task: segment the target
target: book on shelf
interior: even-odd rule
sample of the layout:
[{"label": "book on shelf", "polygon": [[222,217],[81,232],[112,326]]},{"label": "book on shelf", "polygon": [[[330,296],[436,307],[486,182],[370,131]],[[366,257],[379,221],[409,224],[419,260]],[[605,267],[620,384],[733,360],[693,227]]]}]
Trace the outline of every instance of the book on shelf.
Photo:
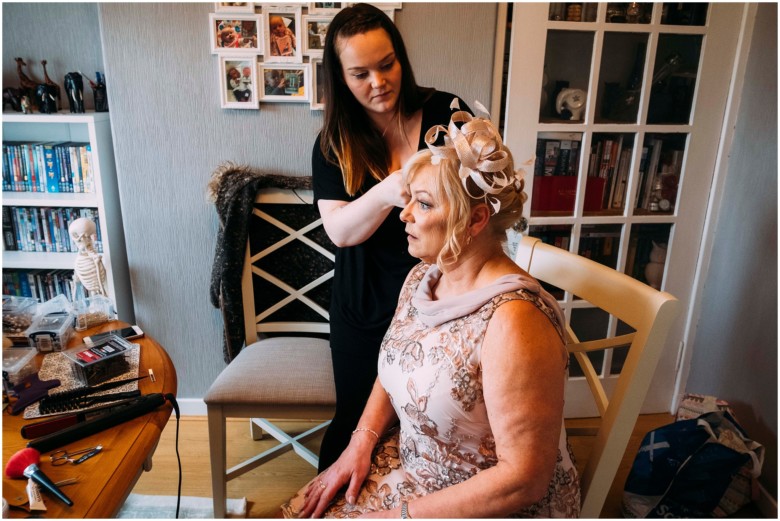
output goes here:
[{"label": "book on shelf", "polygon": [[4,246],[6,250],[10,250],[12,251],[17,249],[16,234],[14,227],[14,220],[12,216],[11,208],[3,205],[2,210],[2,223]]},{"label": "book on shelf", "polygon": [[3,162],[3,178],[2,189],[6,191],[27,192],[47,192],[51,193],[64,192],[87,193],[94,192],[94,175],[92,168],[91,146],[89,143],[64,141],[58,142],[38,142],[4,141],[2,146]]},{"label": "book on shelf", "polygon": [[606,180],[606,185],[602,207],[604,210],[610,208],[616,185],[617,171],[619,158],[622,152],[624,136],[622,134],[616,139],[608,139],[605,145],[604,150],[605,158],[608,153],[608,158],[602,161],[602,175]]},{"label": "book on shelf", "polygon": [[579,141],[566,139],[560,141],[559,157],[556,163],[555,175],[570,176],[575,176],[577,173],[577,168],[579,157]]},{"label": "book on shelf", "polygon": [[4,271],[2,281],[4,294],[35,298],[40,302],[44,302],[61,294],[72,300],[72,291],[71,286],[73,279],[73,270],[54,270],[39,269],[35,270],[13,269]]},{"label": "book on shelf", "polygon": [[653,138],[650,143],[649,159],[648,162],[647,171],[641,204],[641,208],[648,209],[651,202],[655,184],[659,169],[661,154],[664,143],[662,139],[657,138]]},{"label": "book on shelf", "polygon": [[553,244],[557,247],[568,251],[569,248],[570,238],[568,235],[556,235]]},{"label": "book on shelf", "polygon": [[581,135],[576,133],[558,132],[543,132],[538,135],[536,146],[536,154],[534,170],[534,176],[576,176],[579,164]]},{"label": "book on shelf", "polygon": [[88,193],[95,193],[94,180],[94,173],[91,167],[91,143],[83,143],[80,147],[80,151],[82,168],[82,172],[84,172],[84,191]]},{"label": "book on shelf", "polygon": [[[102,234],[100,230],[100,219],[97,209],[91,208],[77,208],[21,207],[3,206],[3,227],[5,247],[7,251],[46,252],[77,252],[77,247],[70,241],[68,226],[76,219],[83,217],[94,221],[97,229],[97,238],[94,242],[96,251],[102,254]],[[15,236],[15,241],[10,240]]]},{"label": "book on shelf", "polygon": [[43,152],[46,181],[46,191],[52,193],[56,193],[60,192],[60,179],[59,168],[53,148],[54,144],[53,142],[42,143],[41,147]]},{"label": "book on shelf", "polygon": [[544,173],[545,149],[545,140],[541,139],[537,139],[536,146],[536,152],[534,166],[534,176],[542,176]]},{"label": "book on shelf", "polygon": [[633,149],[629,148],[625,148],[621,151],[621,155],[618,164],[618,169],[615,178],[613,194],[611,198],[611,208],[616,208],[618,209],[623,207],[628,178],[630,172],[631,156]]},{"label": "book on shelf", "polygon": [[615,258],[616,250],[615,245],[619,239],[619,234],[613,233],[606,233],[602,234],[591,234],[581,237],[579,245],[579,255],[590,259],[613,268],[615,267]]},{"label": "book on shelf", "polygon": [[543,242],[547,244],[553,245],[562,249],[568,250],[570,242],[570,230],[565,231],[553,229],[549,229],[545,226],[536,226],[530,235],[539,239]]},{"label": "book on shelf", "polygon": [[70,154],[66,151],[67,142],[63,142],[55,145],[55,149],[58,159],[58,164],[60,169],[61,189],[62,192],[73,192],[72,178],[70,162]]},{"label": "book on shelf", "polygon": [[622,133],[618,135],[602,135],[595,139],[591,145],[591,150],[588,167],[588,179],[602,179],[604,188],[600,196],[599,204],[601,210],[622,207],[625,189],[630,171],[632,148],[626,143],[627,139]]},{"label": "book on shelf", "polygon": [[560,141],[554,140],[547,140],[545,143],[544,168],[544,176],[551,176],[556,175],[556,168],[558,163],[558,159],[560,147]]},{"label": "book on shelf", "polygon": [[648,150],[648,146],[643,146],[642,148],[640,161],[636,192],[634,205],[637,209],[641,206],[639,204],[642,199],[643,195],[645,178],[647,174]]}]

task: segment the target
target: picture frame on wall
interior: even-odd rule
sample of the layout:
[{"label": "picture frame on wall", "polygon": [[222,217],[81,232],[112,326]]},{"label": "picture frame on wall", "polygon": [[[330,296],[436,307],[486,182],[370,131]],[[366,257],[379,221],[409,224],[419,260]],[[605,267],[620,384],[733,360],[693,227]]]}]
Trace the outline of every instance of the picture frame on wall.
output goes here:
[{"label": "picture frame on wall", "polygon": [[310,80],[310,64],[260,63],[258,67],[258,84],[263,86],[260,95],[260,101],[265,102],[309,102]]},{"label": "picture frame on wall", "polygon": [[220,89],[221,107],[227,109],[259,109],[257,81],[257,61],[255,57],[243,55],[220,55],[218,62],[219,66],[218,76]]},{"label": "picture frame on wall", "polygon": [[333,18],[332,16],[312,15],[303,15],[303,26],[305,34],[303,36],[303,54],[309,56],[322,56],[325,43],[325,39],[329,25]]},{"label": "picture frame on wall", "polygon": [[211,48],[213,54],[219,54],[223,53],[236,54],[258,55],[263,53],[263,27],[261,15],[246,15],[226,13],[211,13],[209,17],[209,25]]},{"label": "picture frame on wall", "polygon": [[303,37],[301,7],[287,6],[276,8],[272,5],[263,7],[264,61],[268,63],[303,63],[302,42]]},{"label": "picture frame on wall", "polygon": [[214,8],[216,13],[242,13],[251,14],[255,12],[254,2],[215,2]]},{"label": "picture frame on wall", "polygon": [[311,99],[310,106],[311,110],[324,110],[325,106],[322,61],[322,57],[313,57],[310,59],[311,77]]},{"label": "picture frame on wall", "polygon": [[326,15],[334,15],[349,4],[342,2],[309,2],[308,12],[309,14]]},{"label": "picture frame on wall", "polygon": [[[402,9],[402,2],[365,2],[376,7],[386,13],[391,10]],[[355,5],[359,2],[348,2],[348,3],[341,4],[345,7],[350,7]]]}]

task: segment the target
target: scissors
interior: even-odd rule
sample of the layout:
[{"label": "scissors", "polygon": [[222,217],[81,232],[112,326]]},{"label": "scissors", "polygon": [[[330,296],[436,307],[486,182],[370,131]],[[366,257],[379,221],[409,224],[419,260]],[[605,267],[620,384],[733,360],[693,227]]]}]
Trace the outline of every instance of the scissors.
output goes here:
[{"label": "scissors", "polygon": [[[64,450],[60,450],[53,452],[50,456],[51,461],[54,466],[64,465],[66,463],[70,463],[76,465],[81,463],[102,451],[102,445],[98,445],[96,446],[83,449],[71,452]],[[77,460],[72,457],[81,455]]]}]

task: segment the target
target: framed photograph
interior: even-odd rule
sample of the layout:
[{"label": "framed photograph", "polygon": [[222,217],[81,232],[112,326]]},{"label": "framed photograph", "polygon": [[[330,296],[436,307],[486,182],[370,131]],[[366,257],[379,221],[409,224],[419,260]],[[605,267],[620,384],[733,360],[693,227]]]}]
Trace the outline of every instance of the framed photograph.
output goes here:
[{"label": "framed photograph", "polygon": [[302,38],[304,33],[301,29],[301,7],[295,7],[279,8],[275,9],[271,6],[263,7],[263,32],[265,36],[264,59],[265,63],[302,63]]},{"label": "framed photograph", "polygon": [[267,102],[309,102],[310,69],[309,64],[278,64],[260,63],[258,69],[258,84],[262,85],[262,90],[260,96],[260,101]]},{"label": "framed photograph", "polygon": [[322,58],[316,57],[312,57],[310,61],[312,76],[311,83],[312,87],[311,92],[311,102],[310,106],[312,110],[324,110],[325,105],[322,66]]},{"label": "framed photograph", "polygon": [[[369,4],[374,6],[383,11],[387,13],[388,11],[402,8],[402,2],[366,2]],[[355,5],[359,2],[348,2],[348,3],[341,4],[345,7],[350,7]]]},{"label": "framed photograph", "polygon": [[262,19],[261,15],[249,15],[231,14],[211,13],[209,21],[212,53],[248,54],[255,55],[262,54],[263,30]]},{"label": "framed photograph", "polygon": [[304,55],[313,56],[322,56],[325,43],[325,39],[328,28],[333,18],[329,16],[303,15],[303,25],[305,33],[303,40],[303,51]]},{"label": "framed photograph", "polygon": [[252,14],[255,12],[254,3],[248,2],[215,2],[215,13],[241,13]]},{"label": "framed photograph", "polygon": [[240,109],[259,109],[257,83],[257,62],[255,57],[242,55],[219,55],[219,79],[221,102],[221,108]]},{"label": "framed photograph", "polygon": [[309,4],[308,13],[311,14],[325,15],[326,14],[333,15],[349,4],[342,2],[310,2]]}]

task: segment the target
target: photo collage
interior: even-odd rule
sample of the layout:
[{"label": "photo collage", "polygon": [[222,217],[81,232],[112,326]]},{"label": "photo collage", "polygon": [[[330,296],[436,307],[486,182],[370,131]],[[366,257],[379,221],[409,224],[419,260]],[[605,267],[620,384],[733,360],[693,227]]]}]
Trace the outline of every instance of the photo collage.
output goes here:
[{"label": "photo collage", "polygon": [[[290,102],[309,103],[312,110],[324,110],[322,79],[322,58],[325,39],[330,22],[340,10],[352,4],[339,2],[317,2],[273,4],[260,4],[245,2],[216,2],[209,18],[211,53],[218,56],[218,74],[222,109],[259,109],[262,102]],[[402,8],[400,3],[376,3],[393,20],[395,10]]]}]

